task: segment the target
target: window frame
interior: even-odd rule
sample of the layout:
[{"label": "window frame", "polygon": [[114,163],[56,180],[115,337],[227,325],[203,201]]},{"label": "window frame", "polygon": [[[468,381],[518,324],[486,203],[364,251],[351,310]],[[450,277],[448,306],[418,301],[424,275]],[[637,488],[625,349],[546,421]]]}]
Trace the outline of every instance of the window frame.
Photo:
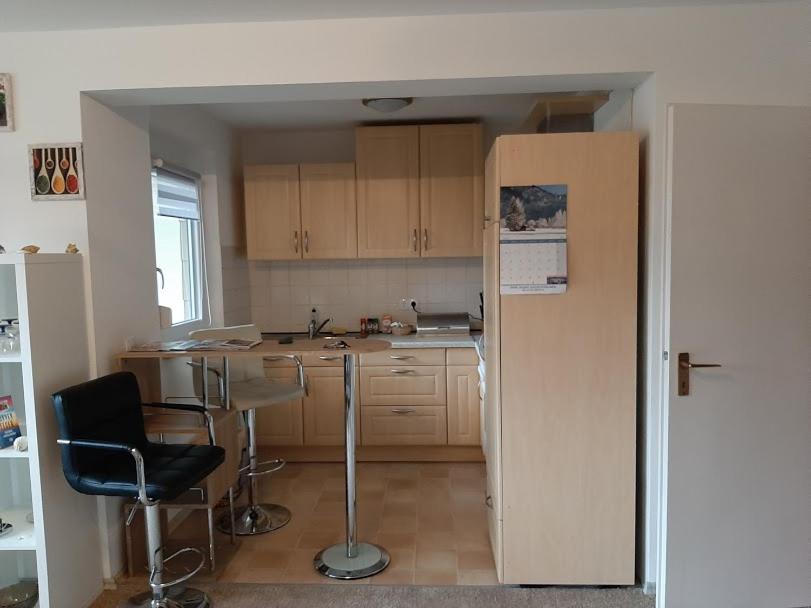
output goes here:
[{"label": "window frame", "polygon": [[[199,259],[199,264],[191,264],[191,271],[194,276],[193,280],[199,285],[199,296],[196,306],[200,308],[194,318],[181,321],[161,329],[161,337],[165,339],[180,339],[188,337],[188,333],[197,329],[207,328],[211,326],[211,315],[208,284],[206,245],[206,232],[205,211],[206,205],[203,195],[202,176],[189,170],[175,165],[171,165],[160,159],[155,159],[150,174],[150,180],[154,183],[155,177],[159,171],[176,175],[183,178],[194,181],[196,189],[199,213],[199,219],[193,221],[197,222],[196,239],[192,239],[190,254]],[[153,196],[152,206],[153,240],[156,236],[155,221],[156,217],[155,200]],[[156,290],[156,306],[160,306],[159,301],[159,294]],[[158,268],[156,255],[155,267]],[[153,184],[152,191],[156,190]]]}]

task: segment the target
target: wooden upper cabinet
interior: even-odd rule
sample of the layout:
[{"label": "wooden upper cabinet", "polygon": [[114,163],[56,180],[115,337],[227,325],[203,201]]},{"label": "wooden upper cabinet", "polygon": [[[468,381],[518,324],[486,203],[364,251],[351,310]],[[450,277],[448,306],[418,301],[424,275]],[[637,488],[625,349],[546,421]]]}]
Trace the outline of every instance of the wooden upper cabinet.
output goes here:
[{"label": "wooden upper cabinet", "polygon": [[358,248],[358,258],[402,258],[419,256],[420,211],[419,196],[419,126],[359,127],[356,133]]},{"label": "wooden upper cabinet", "polygon": [[461,257],[482,255],[482,224],[484,215],[482,129],[480,124],[451,124],[447,125],[425,125],[419,127],[420,145],[420,186],[421,256],[426,257]]},{"label": "wooden upper cabinet", "polygon": [[326,164],[300,164],[301,218],[303,258],[308,259],[341,259],[357,257],[357,232],[355,186],[355,163],[330,163]]},{"label": "wooden upper cabinet", "polygon": [[302,239],[299,194],[299,165],[257,165],[244,167],[246,233],[248,258],[254,260],[283,260],[300,259],[302,255]]}]

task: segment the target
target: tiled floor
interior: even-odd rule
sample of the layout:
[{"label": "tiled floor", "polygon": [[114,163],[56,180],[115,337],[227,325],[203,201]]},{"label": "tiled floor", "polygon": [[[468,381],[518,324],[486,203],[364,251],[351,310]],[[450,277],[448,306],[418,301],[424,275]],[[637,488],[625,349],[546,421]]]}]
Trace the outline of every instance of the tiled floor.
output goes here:
[{"label": "tiled floor", "polygon": [[[352,584],[487,585],[496,583],[495,568],[489,544],[484,497],[484,465],[479,463],[359,463],[358,468],[358,500],[359,540],[379,543],[391,553],[391,565],[381,574]],[[313,558],[317,551],[345,538],[344,475],[343,466],[338,464],[289,464],[285,469],[259,482],[262,499],[283,504],[292,510],[293,517],[290,523],[278,531],[254,537],[243,537],[239,548],[217,577],[220,582],[266,583],[344,583],[327,579],[314,571]],[[183,527],[193,525],[191,519]]]}]

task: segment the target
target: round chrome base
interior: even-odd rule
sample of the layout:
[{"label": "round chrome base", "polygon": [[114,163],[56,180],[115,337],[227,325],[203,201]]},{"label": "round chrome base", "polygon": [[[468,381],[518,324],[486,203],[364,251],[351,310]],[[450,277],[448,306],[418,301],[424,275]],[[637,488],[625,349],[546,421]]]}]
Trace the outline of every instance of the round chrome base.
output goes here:
[{"label": "round chrome base", "polygon": [[152,592],[145,592],[131,598],[119,607],[122,608],[211,608],[212,604],[208,596],[202,591],[188,587],[177,586],[168,588],[165,592],[165,599],[160,601],[155,605],[152,604]]},{"label": "round chrome base", "polygon": [[[249,536],[267,533],[285,526],[291,520],[291,512],[284,506],[273,504],[261,504],[253,506],[244,506],[235,510],[235,528],[234,533],[239,536]],[[227,534],[231,534],[231,521],[230,514],[226,513],[217,523],[217,529]]]},{"label": "round chrome base", "polygon": [[330,578],[349,580],[359,579],[375,575],[384,570],[390,564],[390,557],[386,550],[378,546],[368,543],[357,543],[355,557],[347,557],[347,547],[345,542],[327,548],[318,553],[314,559],[314,566],[318,572]]}]

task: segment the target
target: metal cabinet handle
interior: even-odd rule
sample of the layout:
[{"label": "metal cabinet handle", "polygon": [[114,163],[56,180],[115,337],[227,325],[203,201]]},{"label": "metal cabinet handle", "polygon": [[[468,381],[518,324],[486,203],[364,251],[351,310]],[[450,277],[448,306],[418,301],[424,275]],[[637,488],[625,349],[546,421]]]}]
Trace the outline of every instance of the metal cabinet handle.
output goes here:
[{"label": "metal cabinet handle", "polygon": [[322,356],[324,355],[317,357],[321,360],[328,361],[332,361],[341,359],[343,357],[337,356]]},{"label": "metal cabinet handle", "polygon": [[304,252],[307,253],[309,252],[309,239],[308,230],[304,230]]},{"label": "metal cabinet handle", "polygon": [[390,359],[397,360],[409,360],[414,358],[414,356],[408,355],[390,355]]},{"label": "metal cabinet handle", "polygon": [[412,242],[413,246],[413,252],[417,252],[418,231],[415,227],[413,230]]},{"label": "metal cabinet handle", "polygon": [[298,253],[299,249],[299,236],[298,231],[294,231],[294,249],[295,253]]},{"label": "metal cabinet handle", "polygon": [[411,414],[416,412],[416,410],[412,408],[393,408],[392,407],[391,412],[396,414],[403,415]]},{"label": "metal cabinet handle", "polygon": [[410,369],[390,369],[391,373],[396,374],[409,374],[414,373],[414,370]]},{"label": "metal cabinet handle", "polygon": [[428,250],[429,246],[428,233],[428,229],[424,227],[423,232],[423,244],[424,250]]}]

